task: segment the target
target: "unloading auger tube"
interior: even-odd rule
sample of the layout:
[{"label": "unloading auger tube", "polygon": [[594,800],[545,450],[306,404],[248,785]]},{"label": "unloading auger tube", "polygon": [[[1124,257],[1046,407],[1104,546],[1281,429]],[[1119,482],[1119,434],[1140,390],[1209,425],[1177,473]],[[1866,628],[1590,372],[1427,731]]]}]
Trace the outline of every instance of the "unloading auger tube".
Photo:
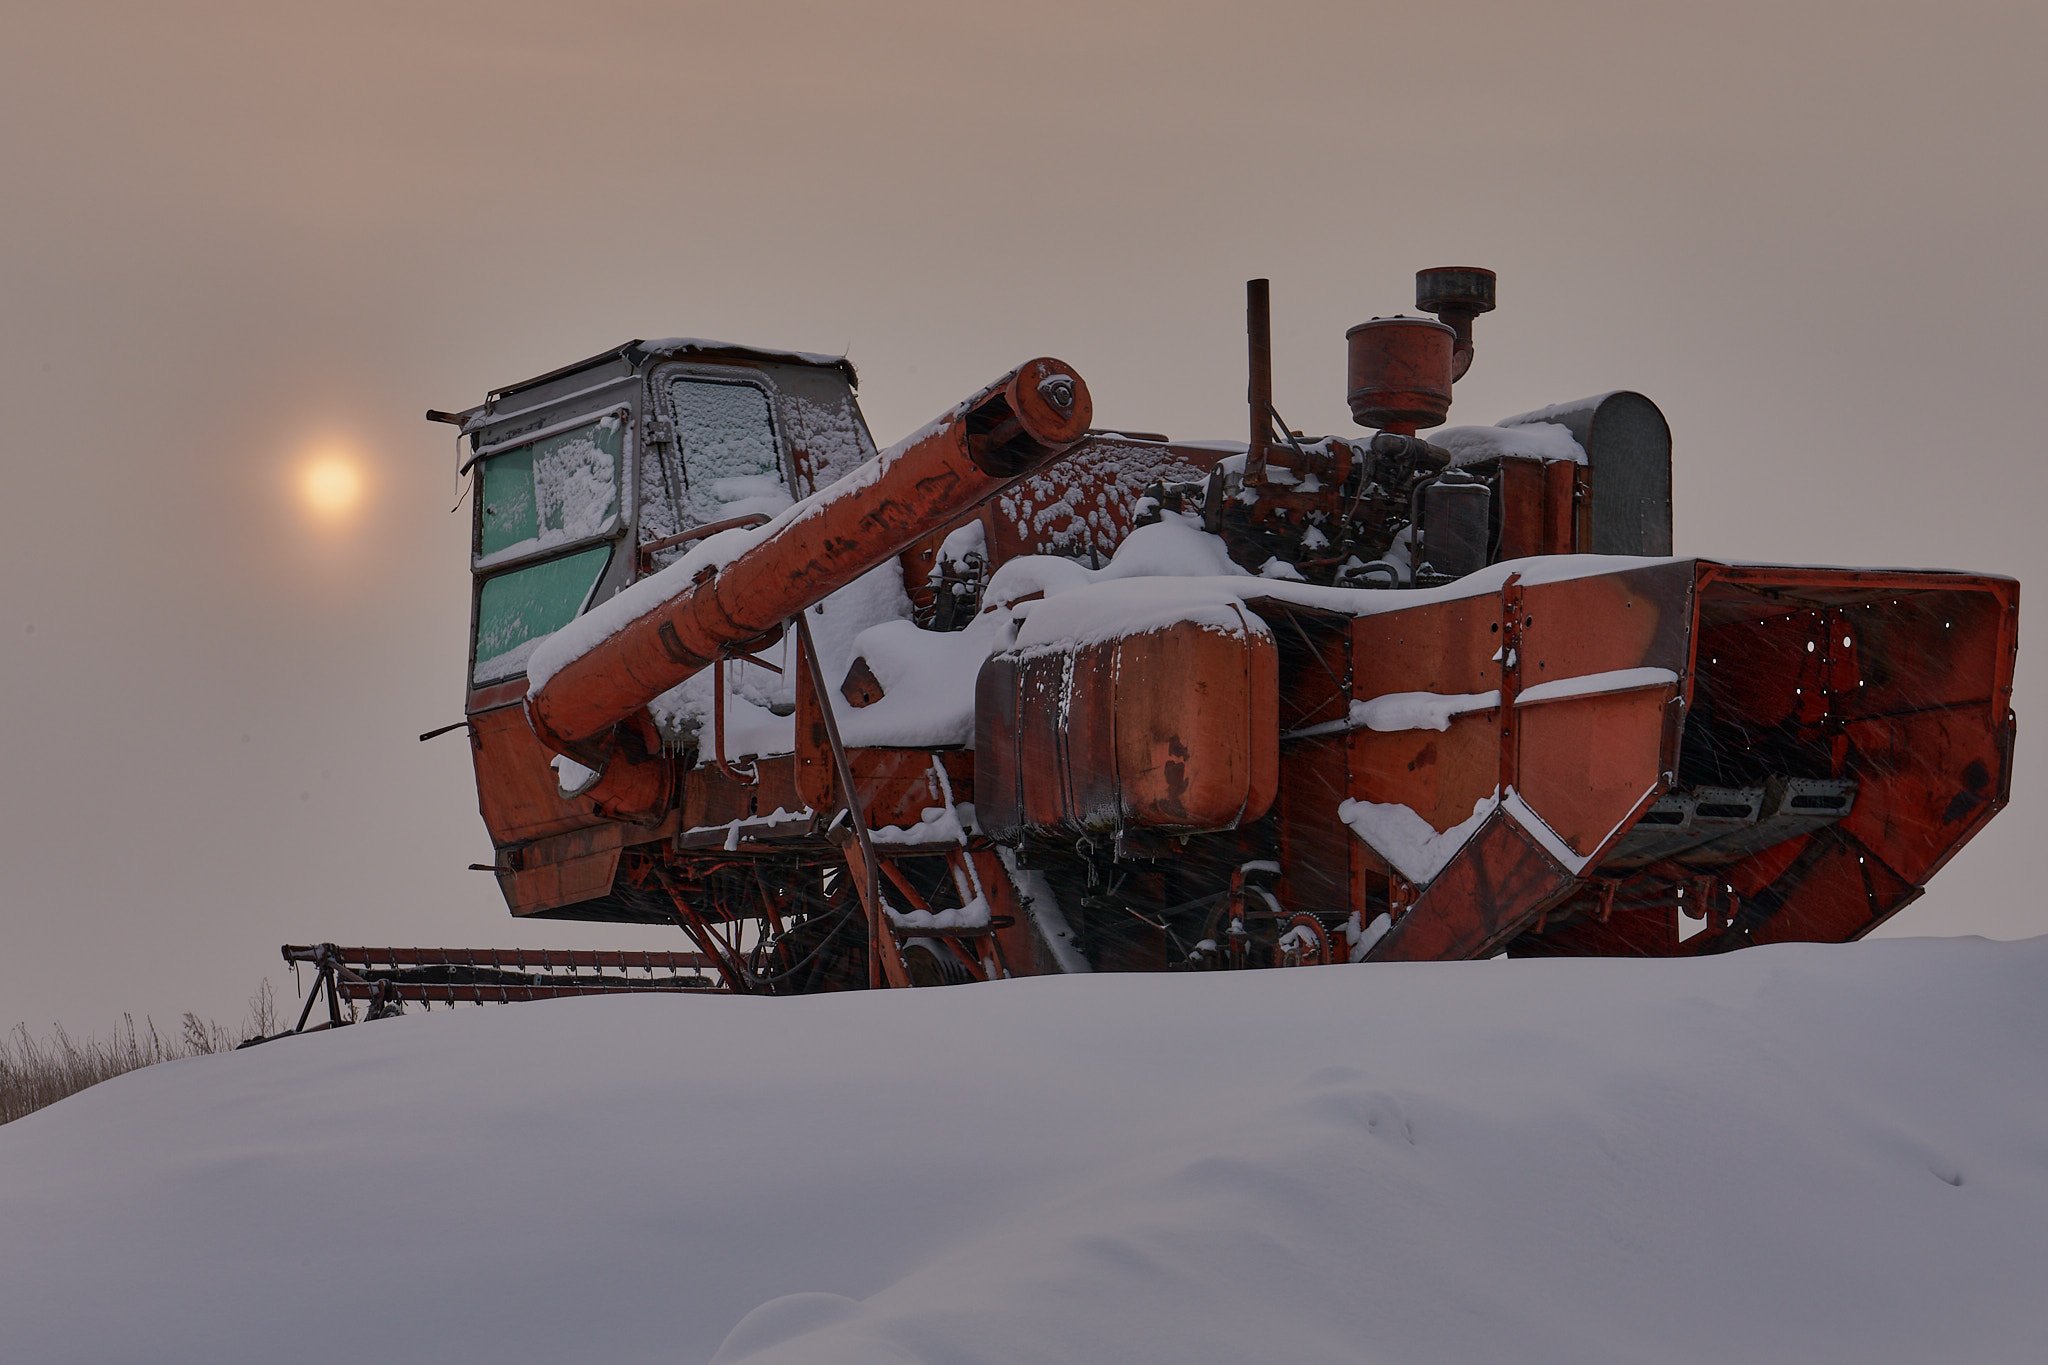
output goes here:
[{"label": "unloading auger tube", "polygon": [[[719,655],[761,638],[939,528],[960,519],[1016,481],[1060,459],[1085,436],[1093,416],[1089,389],[1068,364],[1044,357],[1029,361],[847,476],[806,498],[775,519],[765,536],[721,567],[705,569],[691,587],[649,611],[557,671],[527,698],[526,711],[534,731],[551,749],[605,771],[623,753],[618,730],[657,697],[711,665]],[[646,810],[646,792],[624,804]],[[624,775],[607,772],[612,787]]]}]

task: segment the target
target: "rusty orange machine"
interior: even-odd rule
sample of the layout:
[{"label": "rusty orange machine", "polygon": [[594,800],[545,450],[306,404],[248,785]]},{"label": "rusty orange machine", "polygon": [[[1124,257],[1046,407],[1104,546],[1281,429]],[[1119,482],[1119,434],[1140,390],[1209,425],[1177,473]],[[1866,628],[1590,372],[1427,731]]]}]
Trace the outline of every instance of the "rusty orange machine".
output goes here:
[{"label": "rusty orange machine", "polygon": [[1266,282],[1249,287],[1249,441],[1205,443],[1094,429],[1087,383],[1064,361],[1029,360],[886,452],[873,447],[846,360],[683,339],[630,344],[432,417],[459,425],[474,486],[474,585],[467,728],[497,879],[514,916],[679,924],[723,989],[776,994],[1096,970],[1200,970],[1510,955],[1687,955],[1786,940],[1849,941],[1896,914],[2008,798],[2018,584],[1992,575],[1733,564],[1671,553],[1670,432],[1649,399],[1623,391],[1478,426],[1443,426],[1496,287],[1491,271],[1446,267],[1417,275],[1418,317],[1376,318],[1349,331],[1349,405],[1364,434],[1311,439],[1287,428],[1272,403]]}]

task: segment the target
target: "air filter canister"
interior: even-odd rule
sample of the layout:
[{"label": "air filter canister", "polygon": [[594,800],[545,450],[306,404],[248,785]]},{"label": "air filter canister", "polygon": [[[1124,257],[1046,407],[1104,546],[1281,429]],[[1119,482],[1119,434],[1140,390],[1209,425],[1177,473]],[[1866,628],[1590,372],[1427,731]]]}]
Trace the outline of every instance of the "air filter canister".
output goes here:
[{"label": "air filter canister", "polygon": [[1394,317],[1361,323],[1347,330],[1349,402],[1354,419],[1362,426],[1381,429],[1404,429],[1408,432],[1443,424],[1452,401],[1454,330],[1429,319]]}]

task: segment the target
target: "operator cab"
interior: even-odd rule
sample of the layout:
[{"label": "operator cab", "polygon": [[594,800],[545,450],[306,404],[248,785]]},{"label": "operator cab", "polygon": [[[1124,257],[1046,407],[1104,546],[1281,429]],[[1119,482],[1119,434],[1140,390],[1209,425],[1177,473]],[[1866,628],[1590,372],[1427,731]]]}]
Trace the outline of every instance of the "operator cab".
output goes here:
[{"label": "operator cab", "polygon": [[467,446],[461,471],[473,474],[471,710],[522,698],[526,661],[537,644],[590,606],[670,562],[703,535],[768,517],[874,456],[875,448],[854,396],[855,372],[843,358],[764,350],[698,340],[634,341],[590,359],[494,392],[477,409],[429,416],[460,425]]},{"label": "operator cab", "polygon": [[642,918],[607,899],[620,835],[561,793],[551,759],[524,718],[528,659],[540,642],[595,604],[669,563],[702,536],[771,515],[875,456],[874,445],[854,395],[855,371],[843,358],[747,348],[707,340],[633,341],[587,360],[493,392],[475,409],[428,416],[460,427],[464,444],[460,470],[472,476],[472,608],[466,709],[482,814],[498,853],[500,884],[516,914],[560,912],[576,918]]}]

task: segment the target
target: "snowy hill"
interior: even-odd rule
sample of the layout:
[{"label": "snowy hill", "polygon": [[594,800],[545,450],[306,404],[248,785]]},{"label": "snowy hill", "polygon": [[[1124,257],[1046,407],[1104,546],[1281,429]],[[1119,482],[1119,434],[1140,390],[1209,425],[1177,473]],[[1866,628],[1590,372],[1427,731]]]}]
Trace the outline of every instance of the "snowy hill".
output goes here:
[{"label": "snowy hill", "polygon": [[2048,1357],[2048,939],[2015,944],[1935,939],[1764,949],[1698,962],[1525,962],[1328,968],[1231,976],[1044,979],[912,993],[795,999],[617,998],[442,1012],[156,1067],[106,1084],[0,1130],[0,1354],[12,1362],[416,1361],[915,1362],[2022,1362]]}]

